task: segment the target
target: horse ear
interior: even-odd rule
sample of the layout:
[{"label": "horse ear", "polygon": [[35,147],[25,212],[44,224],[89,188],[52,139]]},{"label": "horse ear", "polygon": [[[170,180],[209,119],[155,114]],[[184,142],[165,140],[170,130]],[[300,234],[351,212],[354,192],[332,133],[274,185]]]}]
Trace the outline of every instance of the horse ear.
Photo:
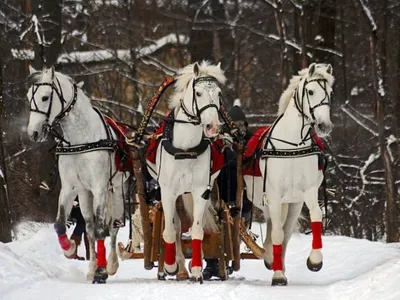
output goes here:
[{"label": "horse ear", "polygon": [[84,84],[84,81],[79,82],[76,86],[79,88],[82,88]]},{"label": "horse ear", "polygon": [[29,71],[31,76],[32,74],[37,72],[37,70],[35,70],[30,64],[29,67]]},{"label": "horse ear", "polygon": [[221,63],[220,61],[217,65],[218,68],[221,69]]},{"label": "horse ear", "polygon": [[200,72],[198,63],[197,62],[194,64],[193,71],[196,77],[198,77]]},{"label": "horse ear", "polygon": [[330,63],[329,65],[328,63],[327,68],[327,72],[332,75],[333,71],[333,69]]},{"label": "horse ear", "polygon": [[316,68],[316,64],[314,63],[313,63],[309,66],[309,70],[308,74],[310,78],[314,73]]}]

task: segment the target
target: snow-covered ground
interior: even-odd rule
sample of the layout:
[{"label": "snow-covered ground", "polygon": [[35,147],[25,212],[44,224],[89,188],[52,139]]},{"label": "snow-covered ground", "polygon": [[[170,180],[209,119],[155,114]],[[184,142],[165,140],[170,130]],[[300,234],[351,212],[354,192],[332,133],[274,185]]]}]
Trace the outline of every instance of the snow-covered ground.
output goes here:
[{"label": "snow-covered ground", "polygon": [[[266,270],[262,261],[243,260],[240,272],[234,273],[228,281],[222,282],[216,281],[206,282],[202,285],[188,282],[177,282],[170,280],[162,282],[156,280],[156,269],[145,271],[142,260],[120,261],[120,268],[115,276],[109,277],[106,285],[94,285],[85,279],[88,263],[84,261],[67,260],[62,254],[57,242],[56,236],[50,224],[25,223],[20,225],[17,241],[7,244],[0,243],[0,300],[37,299],[43,300],[70,299],[93,299],[97,300],[110,299],[136,299],[170,299],[203,300],[210,299],[293,300],[307,299],[330,300],[379,300],[400,299],[400,244],[387,244],[336,236],[324,237],[324,268],[318,273],[311,273],[305,266],[311,243],[311,236],[295,234],[290,242],[287,258],[287,275],[290,284],[285,287],[271,287],[271,271]],[[123,228],[118,240],[125,244],[128,236],[128,228]],[[79,253],[83,255],[85,247],[80,247]],[[259,228],[255,223],[252,228]]]}]

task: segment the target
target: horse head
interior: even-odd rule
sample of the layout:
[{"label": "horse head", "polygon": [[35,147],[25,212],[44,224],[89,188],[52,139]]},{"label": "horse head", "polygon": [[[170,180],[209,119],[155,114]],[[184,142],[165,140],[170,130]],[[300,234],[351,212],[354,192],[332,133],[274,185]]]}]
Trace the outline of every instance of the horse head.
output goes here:
[{"label": "horse head", "polygon": [[180,107],[189,119],[196,122],[203,127],[203,132],[206,137],[214,137],[218,135],[220,126],[219,115],[219,111],[221,103],[222,92],[219,85],[225,83],[226,79],[223,72],[220,67],[220,63],[217,65],[212,65],[205,61],[200,64],[197,62],[182,69],[177,79],[175,99],[175,105],[180,105]]},{"label": "horse head", "polygon": [[303,81],[301,89],[299,89],[303,98],[301,101],[303,104],[303,111],[314,126],[317,136],[324,137],[330,134],[333,126],[330,118],[330,114],[332,90],[333,81],[334,81],[332,74],[332,66],[329,64],[318,64],[312,63],[309,68]]},{"label": "horse head", "polygon": [[68,101],[64,100],[73,98],[73,91],[75,88],[72,84],[72,79],[57,72],[56,73],[53,65],[51,68],[46,68],[41,71],[36,70],[31,66],[29,67],[30,73],[28,80],[32,83],[27,94],[30,107],[29,123],[27,128],[27,132],[31,140],[41,142],[46,139],[50,129],[57,117],[63,112],[65,107],[72,101]]}]

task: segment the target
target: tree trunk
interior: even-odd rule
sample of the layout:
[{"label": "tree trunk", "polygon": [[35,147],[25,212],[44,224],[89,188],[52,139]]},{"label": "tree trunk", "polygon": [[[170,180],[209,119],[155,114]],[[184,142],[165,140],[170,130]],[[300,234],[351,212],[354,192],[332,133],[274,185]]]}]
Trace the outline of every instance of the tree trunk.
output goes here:
[{"label": "tree trunk", "polygon": [[276,22],[277,30],[279,35],[280,41],[279,40],[280,46],[280,75],[281,91],[283,92],[286,88],[288,83],[287,68],[287,61],[288,57],[287,56],[288,50],[286,44],[286,32],[285,23],[283,17],[283,8],[282,1],[278,0],[274,3],[276,4],[276,8],[274,12]]},{"label": "tree trunk", "polygon": [[[36,39],[34,50],[35,50],[34,67],[38,69],[45,67],[50,67],[57,64],[57,60],[61,50],[61,27],[62,21],[61,8],[62,0],[31,0],[32,14],[36,15],[40,23],[40,33],[41,39]],[[60,191],[59,177],[56,165],[57,164],[55,156],[47,151],[54,146],[54,140],[49,137],[49,141],[45,143],[41,146],[38,158],[40,162],[39,169],[39,178],[40,182],[44,182],[52,189],[48,190],[40,189],[40,195],[39,204],[43,210],[47,212],[47,219],[42,221],[53,221],[57,210],[59,190]]]},{"label": "tree trunk", "polygon": [[3,120],[5,120],[5,114],[3,98],[3,62],[4,61],[0,60],[0,242],[6,243],[11,241],[11,233],[12,227],[10,215],[10,210],[8,198],[7,181],[5,159],[4,151],[3,130],[4,132]]},{"label": "tree trunk", "polygon": [[193,21],[192,20],[190,31],[190,42],[188,47],[191,55],[191,62],[199,62],[203,60],[208,60],[213,61],[214,57],[213,52],[213,34],[211,30],[202,30],[196,29],[196,21],[200,19],[206,15],[204,11],[209,3],[203,3],[203,0],[188,0],[188,12]]},{"label": "tree trunk", "polygon": [[362,0],[355,0],[356,5],[359,6],[371,28],[370,41],[370,50],[372,78],[373,80],[373,95],[376,103],[378,124],[378,135],[380,152],[385,173],[386,203],[386,241],[389,243],[398,241],[398,239],[395,221],[395,199],[393,171],[393,167],[390,155],[386,146],[384,115],[385,98],[384,79],[382,73],[382,59],[378,50],[378,30],[370,10]]}]

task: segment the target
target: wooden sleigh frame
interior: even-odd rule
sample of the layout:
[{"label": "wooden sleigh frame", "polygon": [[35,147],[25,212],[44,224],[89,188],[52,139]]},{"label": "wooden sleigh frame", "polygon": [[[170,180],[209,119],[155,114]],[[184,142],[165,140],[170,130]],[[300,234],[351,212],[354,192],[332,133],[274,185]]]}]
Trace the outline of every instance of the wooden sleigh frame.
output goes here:
[{"label": "wooden sleigh frame", "polygon": [[[204,258],[219,258],[219,274],[221,280],[226,280],[228,276],[226,267],[228,262],[232,261],[232,270],[237,272],[240,268],[240,263],[241,259],[263,259],[265,256],[265,250],[257,245],[250,234],[246,231],[245,226],[239,215],[233,218],[231,217],[230,212],[222,200],[221,205],[222,216],[218,226],[219,228],[217,232],[205,234],[202,245]],[[138,148],[133,148],[132,153],[134,172],[136,179],[136,198],[140,206],[140,210],[142,218],[142,222],[144,242],[144,250],[140,253],[131,252],[125,248],[122,243],[118,243],[118,248],[121,259],[143,259],[145,269],[150,270],[154,268],[156,261],[158,268],[158,280],[165,280],[164,269],[164,261],[165,255],[162,234],[164,227],[164,217],[161,202],[153,206],[148,205],[145,198],[145,187],[142,169],[142,163]],[[238,173],[236,207],[241,210],[242,206],[243,181],[242,170],[242,145],[236,145],[238,149],[237,167]],[[181,238],[182,250],[186,258],[191,258],[191,239]],[[241,240],[245,243],[250,252],[240,253],[240,247]],[[179,201],[177,201],[178,205],[177,207],[179,213]],[[182,225],[184,221],[181,214]]]}]

